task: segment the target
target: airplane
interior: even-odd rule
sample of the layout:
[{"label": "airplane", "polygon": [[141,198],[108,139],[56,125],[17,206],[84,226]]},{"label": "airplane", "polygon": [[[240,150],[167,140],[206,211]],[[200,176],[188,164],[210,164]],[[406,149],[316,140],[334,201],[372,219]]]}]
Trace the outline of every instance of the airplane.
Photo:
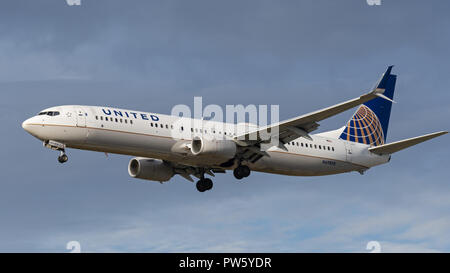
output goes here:
[{"label": "airplane", "polygon": [[[205,175],[214,177],[216,173],[224,173],[232,170],[235,178],[239,180],[249,176],[252,171],[294,176],[313,176],[330,175],[355,171],[362,174],[372,167],[389,162],[392,154],[414,145],[448,133],[446,130],[390,143],[386,143],[386,139],[397,75],[391,74],[393,66],[389,66],[371,91],[353,99],[316,111],[273,124],[259,127],[250,123],[238,124],[210,121],[108,107],[94,106],[70,105],[51,107],[24,121],[22,126],[28,133],[42,141],[45,147],[59,151],[58,162],[63,163],[68,160],[65,148],[71,148],[133,156],[128,165],[128,172],[131,177],[163,183],[168,181],[176,174],[194,183],[192,176],[197,177],[196,188],[201,193],[212,189],[213,181]],[[318,122],[358,106],[359,106],[349,121],[339,129],[316,134],[310,134],[320,126]]]}]

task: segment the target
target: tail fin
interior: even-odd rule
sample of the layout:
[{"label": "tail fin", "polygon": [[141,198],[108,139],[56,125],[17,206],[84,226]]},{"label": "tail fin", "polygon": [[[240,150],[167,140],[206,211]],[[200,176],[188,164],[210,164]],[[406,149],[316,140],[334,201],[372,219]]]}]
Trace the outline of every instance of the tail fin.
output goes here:
[{"label": "tail fin", "polygon": [[382,76],[374,89],[384,89],[383,95],[389,99],[379,97],[362,104],[348,122],[341,134],[340,138],[345,140],[367,144],[373,146],[378,146],[384,144],[386,140],[387,133],[395,87],[396,81],[396,75],[392,75],[391,72],[393,66],[389,66],[386,72]]}]

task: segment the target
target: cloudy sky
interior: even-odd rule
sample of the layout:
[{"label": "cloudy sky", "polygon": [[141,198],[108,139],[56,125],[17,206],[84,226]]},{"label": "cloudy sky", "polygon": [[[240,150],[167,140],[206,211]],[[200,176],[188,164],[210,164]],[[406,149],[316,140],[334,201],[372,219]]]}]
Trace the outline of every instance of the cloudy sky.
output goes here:
[{"label": "cloudy sky", "polygon": [[[355,97],[370,89],[388,65],[394,64],[398,80],[387,142],[449,128],[449,106],[450,1],[382,0],[382,6],[368,6],[365,0],[334,1],[330,0],[166,1],[143,1],[83,0],[81,6],[67,6],[64,0],[6,0],[0,10],[0,113],[2,149],[0,155],[0,252],[67,252],[65,243],[75,240],[80,242],[82,251],[133,252],[365,252],[368,241],[379,241],[383,251],[450,251],[450,192],[448,135],[393,155],[390,164],[371,169],[364,175],[352,173],[326,177],[291,177],[254,173],[244,182],[235,180],[231,173],[216,176],[214,190],[201,194],[193,184],[177,176],[165,184],[136,180],[128,176],[127,165],[130,157],[75,150],[69,150],[69,163],[62,165],[57,162],[57,152],[46,149],[20,127],[22,121],[49,106],[68,104],[104,105],[168,114],[173,106],[181,103],[193,106],[193,96],[203,96],[203,104],[279,104],[281,120]],[[350,111],[321,123],[320,131],[331,130],[342,126],[352,115]]]}]

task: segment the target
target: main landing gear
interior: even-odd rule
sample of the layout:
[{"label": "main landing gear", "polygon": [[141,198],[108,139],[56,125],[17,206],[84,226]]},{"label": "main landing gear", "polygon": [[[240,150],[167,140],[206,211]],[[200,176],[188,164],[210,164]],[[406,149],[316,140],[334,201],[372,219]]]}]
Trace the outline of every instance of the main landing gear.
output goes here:
[{"label": "main landing gear", "polygon": [[[202,173],[201,176],[200,180],[197,181],[196,186],[197,190],[200,192],[204,192],[212,189],[213,187],[213,183],[211,179],[207,178],[204,177],[204,173]],[[236,179],[242,179],[249,176],[251,172],[250,168],[246,165],[240,165],[234,169],[233,173]]]},{"label": "main landing gear", "polygon": [[60,155],[58,156],[58,160],[61,164],[64,163],[68,161],[68,156],[66,155],[64,150],[60,150]]},{"label": "main landing gear", "polygon": [[213,188],[213,183],[211,179],[202,177],[196,184],[196,187],[199,192],[204,192]]},{"label": "main landing gear", "polygon": [[250,168],[248,166],[244,165],[240,165],[234,169],[233,173],[236,179],[240,179],[239,180],[249,176],[251,172]]},{"label": "main landing gear", "polygon": [[201,173],[200,180],[196,183],[196,187],[199,192],[204,192],[213,188],[213,183],[211,179],[207,178],[205,178],[205,170],[202,170]]}]

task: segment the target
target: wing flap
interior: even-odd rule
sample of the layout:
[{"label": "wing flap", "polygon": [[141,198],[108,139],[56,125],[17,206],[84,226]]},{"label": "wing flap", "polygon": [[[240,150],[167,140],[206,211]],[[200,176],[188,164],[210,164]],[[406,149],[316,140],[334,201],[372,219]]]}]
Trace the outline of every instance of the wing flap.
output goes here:
[{"label": "wing flap", "polygon": [[441,132],[437,132],[417,137],[407,139],[391,143],[378,146],[369,148],[369,151],[378,154],[383,155],[388,154],[392,154],[399,151],[409,147],[431,139],[448,133],[449,132],[443,131],[439,131]]}]

